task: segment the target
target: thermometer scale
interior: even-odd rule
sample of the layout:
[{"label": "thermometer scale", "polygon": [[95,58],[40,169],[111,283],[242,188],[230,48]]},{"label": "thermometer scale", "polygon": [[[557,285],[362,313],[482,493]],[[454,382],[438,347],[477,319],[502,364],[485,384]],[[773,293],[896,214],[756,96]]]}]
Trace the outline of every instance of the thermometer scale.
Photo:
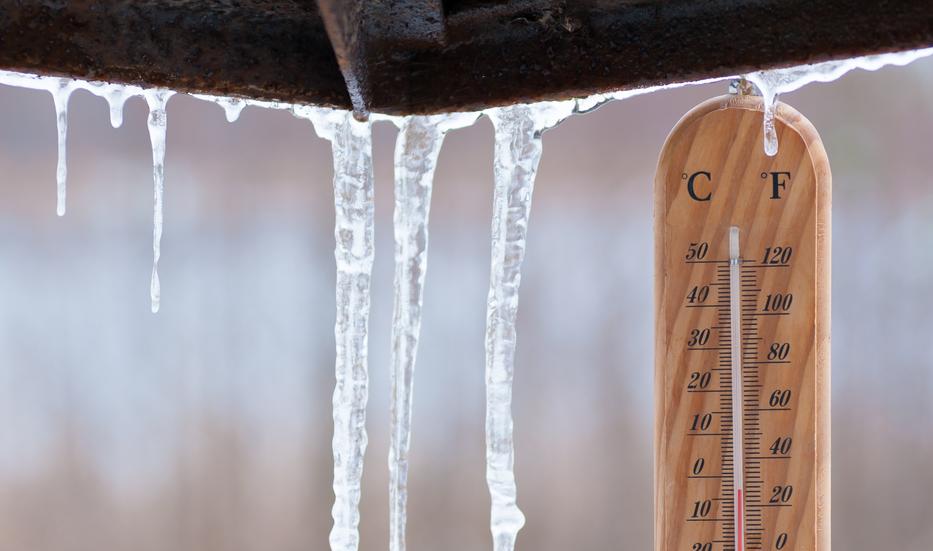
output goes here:
[{"label": "thermometer scale", "polygon": [[655,184],[656,299],[656,366],[655,551],[830,551],[829,407],[830,171],[824,149],[812,124],[789,106],[779,104],[774,122],[781,146],[776,157],[764,154],[761,98],[739,95],[708,100],[688,113],[673,130],[661,153]]}]

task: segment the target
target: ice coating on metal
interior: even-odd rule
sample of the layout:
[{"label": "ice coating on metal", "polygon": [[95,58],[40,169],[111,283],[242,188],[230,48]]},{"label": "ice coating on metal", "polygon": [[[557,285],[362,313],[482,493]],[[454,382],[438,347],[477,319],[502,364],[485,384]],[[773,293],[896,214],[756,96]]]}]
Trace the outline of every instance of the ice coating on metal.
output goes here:
[{"label": "ice coating on metal", "polygon": [[835,81],[852,70],[859,69],[874,71],[886,66],[903,66],[921,58],[933,55],[933,48],[919,50],[867,56],[774,70],[749,73],[746,78],[757,86],[764,100],[764,111],[763,124],[765,153],[770,156],[776,155],[778,150],[778,137],[775,130],[774,119],[775,103],[779,94],[795,91],[810,83]]},{"label": "ice coating on metal", "polygon": [[199,94],[193,94],[191,96],[204,101],[208,101],[219,105],[224,111],[226,120],[231,123],[235,122],[239,117],[242,111],[247,105],[247,101],[241,98],[218,96]]}]

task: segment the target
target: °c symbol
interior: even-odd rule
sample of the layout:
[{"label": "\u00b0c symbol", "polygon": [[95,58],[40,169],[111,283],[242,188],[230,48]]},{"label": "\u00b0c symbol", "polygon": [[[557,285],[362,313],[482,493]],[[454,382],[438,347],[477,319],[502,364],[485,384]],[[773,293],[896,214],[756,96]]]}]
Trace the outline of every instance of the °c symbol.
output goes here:
[{"label": "\u00b0c symbol", "polygon": [[700,202],[710,201],[712,192],[708,191],[704,194],[700,191],[697,190],[698,178],[703,177],[707,182],[711,182],[711,174],[706,171],[699,171],[691,174],[688,176],[685,172],[682,176],[682,178],[687,180],[687,189],[688,193],[693,200]]}]

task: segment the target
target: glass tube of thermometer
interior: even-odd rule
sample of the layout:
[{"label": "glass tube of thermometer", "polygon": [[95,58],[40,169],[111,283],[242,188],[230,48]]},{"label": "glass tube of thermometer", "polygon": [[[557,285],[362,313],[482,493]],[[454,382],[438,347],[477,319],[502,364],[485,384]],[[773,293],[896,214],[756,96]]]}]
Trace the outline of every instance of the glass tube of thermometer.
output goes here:
[{"label": "glass tube of thermometer", "polygon": [[830,197],[830,168],[817,133],[806,119],[785,104],[778,107],[776,122],[780,146],[777,156],[766,156],[762,146],[761,100],[747,95],[712,99],[691,111],[674,128],[661,153],[655,186],[656,298],[655,551],[830,551],[829,425]]},{"label": "glass tube of thermometer", "polygon": [[729,290],[730,320],[729,327],[730,345],[731,407],[733,484],[734,537],[735,541],[734,550],[745,550],[745,508],[744,469],[736,466],[744,466],[743,443],[743,399],[742,370],[741,261],[739,241],[740,234],[738,226],[731,226],[729,234]]}]

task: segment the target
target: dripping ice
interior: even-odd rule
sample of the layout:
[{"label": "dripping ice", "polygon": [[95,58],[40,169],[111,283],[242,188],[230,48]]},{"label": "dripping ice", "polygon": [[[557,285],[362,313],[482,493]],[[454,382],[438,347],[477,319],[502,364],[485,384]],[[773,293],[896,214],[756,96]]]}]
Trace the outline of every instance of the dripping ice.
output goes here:
[{"label": "dripping ice", "polygon": [[158,266],[161,255],[161,241],[163,230],[164,157],[165,156],[167,125],[166,106],[168,99],[175,93],[167,90],[149,90],[143,93],[150,110],[147,123],[152,150],[154,211],[153,216],[153,261],[150,288],[151,310],[155,314],[160,310],[161,289],[158,271]]},{"label": "dripping ice", "polygon": [[332,511],[334,523],[329,538],[332,551],[357,551],[359,544],[359,507],[364,456],[368,441],[365,426],[366,406],[368,398],[368,323],[370,304],[370,285],[374,251],[373,236],[373,182],[370,125],[356,121],[350,113],[344,113],[331,134],[335,168],[334,185],[336,220],[335,228],[337,271],[337,320],[335,326],[337,349],[335,370],[336,382],[333,400],[334,435],[333,439],[335,500]]},{"label": "dripping ice", "polygon": [[58,87],[50,87],[56,115],[58,160],[56,172],[57,186],[57,200],[56,211],[58,216],[64,216],[66,209],[67,145],[68,103],[73,89],[72,82],[67,79],[57,79]]},{"label": "dripping ice", "polygon": [[356,121],[350,112],[337,112],[312,108],[295,110],[296,115],[311,119],[319,135],[331,141],[334,161],[335,255],[337,270],[335,337],[336,341],[335,388],[333,399],[334,434],[332,443],[334,460],[333,487],[335,498],[332,510],[333,524],[329,539],[332,551],[356,551],[359,546],[359,507],[364,457],[368,441],[365,425],[368,396],[368,332],[371,277],[374,255],[373,226],[374,203],[370,123]]},{"label": "dripping ice", "polygon": [[413,379],[420,329],[424,279],[427,265],[428,224],[434,172],[443,137],[436,123],[426,117],[408,117],[402,124],[397,138],[395,154],[395,202],[394,219],[395,253],[394,298],[391,344],[390,448],[388,458],[389,480],[389,551],[402,551],[406,548],[405,531],[407,516],[408,453],[410,449]]},{"label": "dripping ice", "polygon": [[757,86],[762,96],[764,105],[763,126],[764,148],[767,155],[774,156],[778,151],[778,138],[774,123],[776,100],[779,94],[793,91],[813,82],[830,82],[836,80],[852,70],[859,69],[874,71],[888,65],[903,66],[916,60],[933,54],[933,48],[889,54],[873,55],[844,60],[832,61],[775,70],[749,73],[746,78]]},{"label": "dripping ice", "polygon": [[407,514],[407,489],[413,390],[413,378],[420,334],[423,291],[427,265],[428,227],[434,173],[445,133],[449,130],[473,124],[478,114],[456,114],[436,116],[412,116],[402,120],[395,148],[395,199],[394,222],[395,254],[394,301],[392,324],[390,427],[390,449],[388,458],[390,509],[390,551],[405,551],[405,533]]},{"label": "dripping ice", "polygon": [[201,94],[191,94],[195,98],[214,103],[220,106],[224,111],[226,121],[232,123],[237,121],[243,109],[247,106],[248,102],[239,98],[216,96]]},{"label": "dripping ice", "polygon": [[495,128],[494,197],[492,229],[490,282],[487,302],[485,346],[486,416],[486,477],[491,500],[490,526],[494,551],[513,551],[518,533],[525,523],[525,518],[517,503],[517,490],[514,472],[513,418],[511,408],[515,353],[517,341],[516,324],[522,263],[524,258],[535,176],[542,153],[541,133],[572,113],[573,107],[565,103],[544,103],[533,105],[520,105],[488,111]]},{"label": "dripping ice", "polygon": [[128,99],[134,95],[141,93],[141,90],[134,87],[128,87],[113,85],[106,85],[103,90],[103,96],[108,103],[110,120],[112,127],[117,128],[121,127],[123,122],[123,113],[125,104]]}]

